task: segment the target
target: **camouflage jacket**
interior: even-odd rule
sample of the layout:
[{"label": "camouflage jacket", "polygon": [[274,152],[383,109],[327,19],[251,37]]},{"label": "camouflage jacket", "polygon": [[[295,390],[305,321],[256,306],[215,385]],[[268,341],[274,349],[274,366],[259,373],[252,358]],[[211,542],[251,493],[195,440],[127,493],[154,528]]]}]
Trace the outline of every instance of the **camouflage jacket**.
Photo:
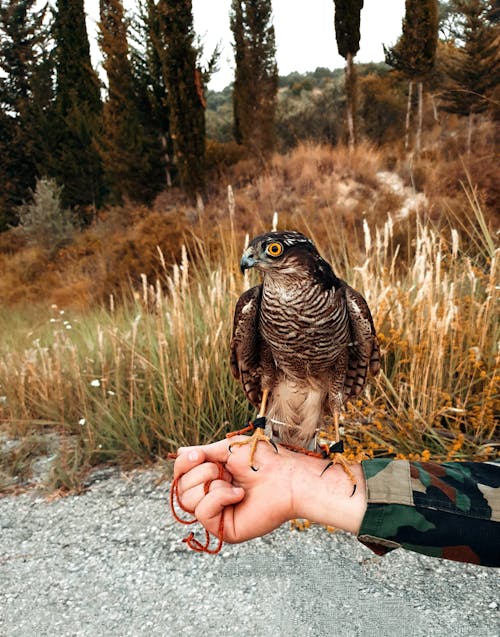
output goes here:
[{"label": "camouflage jacket", "polygon": [[500,463],[452,462],[436,463],[386,459],[375,459],[362,462],[367,487],[368,507],[357,538],[377,553],[382,554],[399,547],[436,557],[491,566],[500,566]]}]

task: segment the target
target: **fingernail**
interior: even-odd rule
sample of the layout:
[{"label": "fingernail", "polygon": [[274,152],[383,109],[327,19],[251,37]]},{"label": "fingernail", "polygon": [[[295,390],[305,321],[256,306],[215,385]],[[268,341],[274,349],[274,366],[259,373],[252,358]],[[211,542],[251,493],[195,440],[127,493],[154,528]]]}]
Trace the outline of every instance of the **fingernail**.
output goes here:
[{"label": "fingernail", "polygon": [[198,459],[199,457],[199,453],[197,450],[193,450],[188,453],[188,459],[192,461],[194,461]]}]

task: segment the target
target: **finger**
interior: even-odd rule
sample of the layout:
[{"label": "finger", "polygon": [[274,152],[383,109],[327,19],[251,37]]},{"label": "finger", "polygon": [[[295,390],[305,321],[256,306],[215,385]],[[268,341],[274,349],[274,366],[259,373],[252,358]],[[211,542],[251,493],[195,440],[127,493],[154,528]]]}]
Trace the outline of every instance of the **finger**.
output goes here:
[{"label": "finger", "polygon": [[[188,455],[199,452],[203,454],[204,458],[212,462],[220,462],[225,464],[230,456],[229,445],[237,441],[248,440],[248,436],[238,436],[230,439],[224,439],[207,445],[188,447],[181,447],[178,449],[179,457],[175,464],[186,454]],[[195,464],[199,464],[196,461]],[[187,458],[185,460],[187,463]]]},{"label": "finger", "polygon": [[201,447],[191,447],[187,448],[182,448],[179,452],[178,456],[174,464],[174,479],[186,473],[198,465],[202,464],[205,459],[205,455],[203,452]]},{"label": "finger", "polygon": [[219,465],[209,462],[203,462],[203,463],[194,467],[181,476],[178,481],[178,490],[180,495],[197,485],[203,485],[214,480],[222,478],[228,482],[232,482],[232,475],[226,470],[222,470],[222,475]]},{"label": "finger", "polygon": [[221,488],[228,488],[232,487],[231,483],[224,480],[215,479],[209,482],[201,483],[195,485],[182,493],[179,493],[179,497],[183,507],[190,512],[194,512],[198,505],[207,494]]},{"label": "finger", "polygon": [[195,508],[194,513],[199,522],[210,532],[217,535],[219,526],[220,517],[225,507],[236,504],[244,498],[245,492],[241,487],[234,487],[226,483],[224,484],[219,484],[204,497]]}]

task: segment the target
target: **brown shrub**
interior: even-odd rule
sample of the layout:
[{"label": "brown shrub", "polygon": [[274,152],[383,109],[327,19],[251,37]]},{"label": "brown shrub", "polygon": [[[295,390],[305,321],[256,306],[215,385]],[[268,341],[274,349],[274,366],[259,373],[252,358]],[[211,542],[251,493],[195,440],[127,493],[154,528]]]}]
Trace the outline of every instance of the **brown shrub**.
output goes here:
[{"label": "brown shrub", "polygon": [[[419,157],[408,158],[393,147],[383,151],[364,144],[352,150],[339,146],[301,144],[285,155],[275,155],[265,164],[247,158],[221,171],[220,178],[212,183],[209,200],[195,206],[176,188],[160,194],[151,208],[129,204],[101,210],[91,226],[74,235],[72,242],[51,256],[34,247],[26,247],[22,234],[15,230],[0,234],[0,266],[4,274],[0,281],[0,302],[6,304],[42,302],[83,309],[108,298],[111,293],[120,298],[120,289],[141,285],[141,275],[145,274],[152,283],[162,272],[161,249],[167,270],[180,259],[182,244],[186,244],[193,258],[215,258],[228,249],[228,240],[233,243],[235,266],[246,235],[252,236],[270,229],[274,211],[279,213],[279,228],[297,229],[315,237],[322,251],[331,254],[340,266],[347,251],[364,259],[364,220],[373,231],[392,216],[394,249],[400,244],[399,259],[403,259],[412,241],[413,215],[417,214],[436,225],[455,224],[457,217],[465,227],[472,227],[470,205],[462,183],[474,186],[493,233],[498,224],[498,167],[492,159],[487,134],[483,131],[484,142],[467,158],[451,156],[449,146],[444,149],[432,130]],[[427,207],[404,218],[400,214],[405,195],[382,185],[378,173],[392,168],[408,186],[423,192],[427,199]],[[227,191],[228,184],[232,185],[235,202],[234,215],[230,218]]]}]

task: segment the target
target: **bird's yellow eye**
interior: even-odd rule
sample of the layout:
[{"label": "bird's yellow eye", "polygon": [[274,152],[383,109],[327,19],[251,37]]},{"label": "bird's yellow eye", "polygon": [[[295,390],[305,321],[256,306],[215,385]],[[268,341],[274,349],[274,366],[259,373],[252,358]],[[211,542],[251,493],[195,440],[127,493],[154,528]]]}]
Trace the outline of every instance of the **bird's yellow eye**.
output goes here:
[{"label": "bird's yellow eye", "polygon": [[267,254],[273,257],[277,257],[281,255],[283,251],[283,247],[281,243],[277,242],[273,242],[268,245],[266,249]]}]

